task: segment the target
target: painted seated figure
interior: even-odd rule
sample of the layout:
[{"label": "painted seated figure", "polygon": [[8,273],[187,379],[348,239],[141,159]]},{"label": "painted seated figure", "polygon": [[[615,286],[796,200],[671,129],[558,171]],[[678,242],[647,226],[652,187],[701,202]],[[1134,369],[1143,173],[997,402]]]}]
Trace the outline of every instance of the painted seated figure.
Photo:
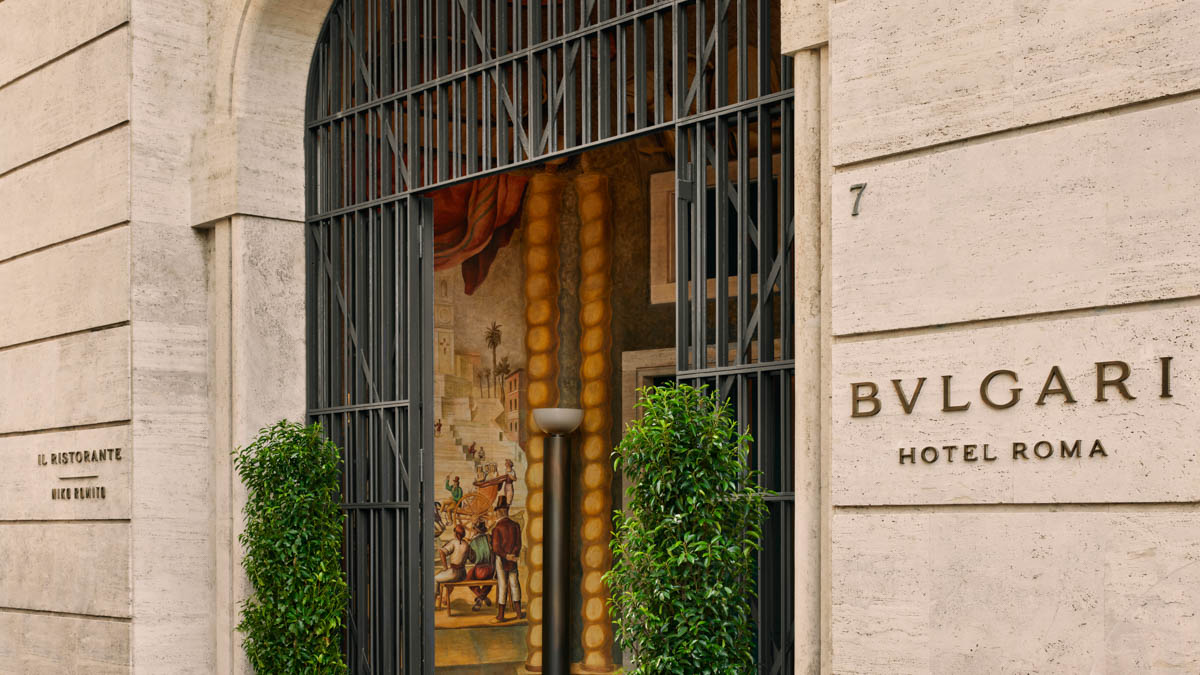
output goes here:
[{"label": "painted seated figure", "polygon": [[[468,561],[473,562],[473,566],[467,573],[467,580],[487,580],[493,578],[495,571],[493,565],[493,553],[490,540],[485,522],[481,519],[474,524],[475,536],[470,540],[467,556]],[[470,589],[476,596],[472,610],[479,611],[484,604],[491,606],[493,601],[489,598],[490,586],[474,586]]]},{"label": "painted seated figure", "polygon": [[435,575],[434,579],[437,586],[435,597],[440,599],[442,595],[442,584],[461,581],[466,578],[466,563],[470,548],[465,540],[466,530],[460,523],[454,527],[454,538],[439,549],[444,570]]}]

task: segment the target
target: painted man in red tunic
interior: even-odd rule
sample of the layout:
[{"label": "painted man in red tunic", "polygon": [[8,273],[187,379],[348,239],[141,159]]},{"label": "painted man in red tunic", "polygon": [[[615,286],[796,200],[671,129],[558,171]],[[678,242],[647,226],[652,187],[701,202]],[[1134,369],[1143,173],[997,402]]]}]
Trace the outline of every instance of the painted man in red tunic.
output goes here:
[{"label": "painted man in red tunic", "polygon": [[521,590],[519,579],[518,561],[521,548],[521,528],[517,523],[509,518],[509,509],[506,503],[495,508],[501,519],[492,527],[491,542],[496,564],[496,577],[498,584],[498,610],[496,622],[505,622],[506,604],[511,593],[516,618],[520,619],[524,617],[521,607]]}]

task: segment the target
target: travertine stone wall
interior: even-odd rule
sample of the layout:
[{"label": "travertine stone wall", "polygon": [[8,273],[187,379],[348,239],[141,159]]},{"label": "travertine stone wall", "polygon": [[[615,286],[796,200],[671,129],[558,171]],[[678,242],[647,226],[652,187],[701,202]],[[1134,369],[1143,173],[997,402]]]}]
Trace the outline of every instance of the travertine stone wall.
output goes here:
[{"label": "travertine stone wall", "polygon": [[124,621],[29,613],[7,613],[0,613],[0,666],[0,672],[17,674],[38,673],[83,672],[113,674],[129,672],[128,624]]},{"label": "travertine stone wall", "polygon": [[1114,0],[1104,3],[1077,0],[1037,3],[1001,3],[985,0],[924,2],[919,9],[900,1],[866,2],[846,0],[830,3],[833,84],[832,143],[833,164],[840,165],[1113,107],[1188,92],[1200,85],[1200,53],[1193,48],[1200,19],[1195,0]]},{"label": "travertine stone wall", "polygon": [[39,254],[14,258],[0,268],[0,284],[13,311],[7,317],[11,320],[0,325],[0,344],[16,344],[121,323],[129,318],[129,228],[118,226],[86,237],[49,247]]},{"label": "travertine stone wall", "polygon": [[[1200,303],[1151,304],[1124,311],[1060,315],[890,337],[885,340],[839,340],[833,388],[839,420],[833,458],[833,501],[834,505],[996,503],[1200,502],[1200,464],[1187,449],[1196,435],[1195,411],[1200,409],[1200,345],[1195,336],[1200,325]],[[874,380],[881,385],[881,413],[868,419],[845,420],[847,394],[852,383]],[[1117,387],[1107,387],[1097,402],[1096,363],[1112,360],[1127,362],[1130,374],[1124,383],[1132,400],[1126,400]],[[1075,403],[1053,394],[1037,405],[1042,389],[1056,364]],[[936,461],[899,464],[899,448],[937,446],[940,457]],[[926,379],[909,415],[905,413],[889,379],[898,378],[909,401],[921,377]],[[989,400],[1001,405],[1016,402],[1003,410],[989,409],[979,394],[984,379],[999,368],[1012,371],[992,379],[987,388]],[[944,376],[949,374],[951,404],[972,406],[962,412],[944,413]],[[1163,356],[1169,356],[1169,398],[1161,397]],[[964,445],[975,445],[973,461],[964,461]],[[1013,443],[1021,443],[1027,452],[1013,456]],[[1109,366],[1107,375],[1117,377],[1120,366]],[[959,445],[951,456],[943,446]],[[984,443],[993,459],[983,459]]]},{"label": "travertine stone wall", "polygon": [[[61,453],[73,448],[104,449],[123,449],[119,460],[114,452],[102,462],[89,463],[77,472],[59,472],[41,466],[29,471],[29,461],[19,470],[0,472],[0,495],[5,495],[4,515],[14,521],[99,520],[117,521],[128,518],[131,498],[129,486],[132,465],[127,454],[130,447],[130,432],[127,424],[111,424],[30,434],[0,435],[0,457],[41,456],[48,458],[54,453]],[[97,483],[105,487],[105,498],[82,506],[73,500],[42,499],[54,489],[66,486],[57,476],[76,474],[97,474]],[[34,499],[20,498],[32,494]]]},{"label": "travertine stone wall", "polygon": [[129,523],[108,521],[90,522],[53,522],[28,521],[7,523],[0,530],[0,543],[6,556],[5,587],[0,593],[0,603],[7,607],[19,607],[31,612],[58,612],[87,617],[121,618],[129,616],[130,597],[128,553]]},{"label": "travertine stone wall", "polygon": [[3,175],[0,179],[0,202],[5,208],[5,226],[0,228],[0,260],[96,232],[105,227],[122,225],[129,220],[129,157],[130,135],[128,125],[123,125],[88,138]]},{"label": "travertine stone wall", "polygon": [[[128,673],[132,610],[130,566],[131,508],[130,478],[135,454],[131,446],[130,207],[130,1],[6,0],[0,4],[0,295],[0,505],[0,673],[85,672]],[[59,464],[63,452],[88,451],[88,463]],[[105,498],[54,498],[81,494],[103,486]],[[101,463],[100,450],[121,448],[121,460],[109,452]]]},{"label": "travertine stone wall", "polygon": [[[828,621],[830,642],[823,667],[834,672],[1190,672],[1200,668],[1200,586],[1195,564],[1200,556],[1194,445],[1197,352],[1194,339],[1200,282],[1192,199],[1200,156],[1197,134],[1200,57],[1190,46],[1200,22],[1200,2],[1078,1],[1043,3],[929,2],[916,12],[910,3],[849,0],[830,4],[831,312],[831,423]],[[1097,361],[1127,361],[1130,401],[1114,386],[1097,394]],[[992,384],[992,400],[1006,403],[1013,387],[1021,387],[1019,403],[1003,409],[981,400],[981,380],[997,369],[1011,370]],[[870,381],[879,386],[879,414],[863,400],[854,417],[853,384]],[[1053,391],[1037,405],[1052,367],[1058,365],[1075,401]],[[900,448],[937,448],[939,461],[901,464]],[[995,460],[964,461],[965,446],[986,444]],[[1170,392],[1163,391],[1161,357],[1172,357]],[[1033,449],[1043,439],[1053,445],[1053,456],[1038,460]],[[866,183],[856,216],[851,186]],[[1082,456],[1063,456],[1062,441],[1071,450],[1078,439]],[[895,391],[894,378],[913,409],[906,412]],[[1028,459],[1013,454],[1013,442],[1027,445]],[[918,400],[910,399],[921,377],[927,378]]]},{"label": "travertine stone wall", "polygon": [[184,0],[131,0],[131,209],[132,430],[137,457],[132,475],[133,515],[131,536],[134,627],[130,652],[134,670],[140,673],[191,673],[232,672],[216,665],[214,642],[219,629],[216,550],[230,545],[215,538],[214,520],[227,503],[215,502],[214,466],[230,449],[211,446],[209,334],[211,325],[207,292],[206,234],[190,227],[192,135],[205,124],[204,114],[211,102],[208,25],[217,4]]},{"label": "travertine stone wall", "polygon": [[[70,334],[0,350],[0,380],[6,388],[5,405],[0,411],[0,433],[12,434],[17,432],[32,433],[128,421],[130,403],[128,383],[130,328],[126,325],[96,331]],[[29,465],[33,458],[24,458],[21,464]],[[26,495],[18,498],[29,499],[40,497]],[[82,448],[63,448],[76,451]]]},{"label": "travertine stone wall", "polygon": [[[237,543],[244,494],[228,460],[231,450],[250,441],[258,429],[281,418],[302,419],[305,411],[303,262],[304,244],[303,106],[313,45],[332,0],[134,0],[133,71],[134,218],[132,295],[135,338],[133,347],[135,443],[155,450],[153,462],[134,474],[134,544],[135,630],[131,657],[138,672],[248,673],[236,627],[240,601],[248,595]],[[173,543],[167,555],[161,555],[163,533]]]},{"label": "travertine stone wall", "polygon": [[47,63],[31,73],[6,83],[0,101],[0,118],[7,122],[0,130],[0,173],[33,162],[57,150],[128,121],[129,111],[129,75],[130,35],[127,26],[106,33]]},{"label": "travertine stone wall", "polygon": [[793,53],[795,86],[794,181],[795,346],[794,479],[794,654],[796,673],[819,672],[830,642],[827,637],[828,567],[828,504],[827,455],[830,447],[829,402],[829,274],[829,215],[827,155],[828,48],[819,44],[826,40],[826,21],[801,27],[795,23],[815,14],[827,16],[827,8],[822,0],[784,3],[783,35],[808,35],[803,44],[818,47]]},{"label": "travertine stone wall", "polygon": [[1187,95],[1166,105],[1141,106],[1042,125],[1020,133],[1009,132],[985,143],[964,143],[839,170],[832,189],[835,214],[848,215],[855,198],[850,185],[868,183],[859,215],[835,237],[834,331],[840,334],[956,322],[1027,313],[1120,304],[1186,296],[1200,288],[1200,239],[1186,225],[1200,221],[1200,207],[1183,195],[1200,193],[1200,134],[1194,133],[1200,116],[1200,99]]},{"label": "travertine stone wall", "polygon": [[[797,365],[805,419],[821,424],[797,445],[821,456],[821,483],[798,481],[807,518],[797,520],[799,560],[823,531],[822,668],[839,673],[1200,669],[1197,506],[1190,433],[1196,394],[1194,328],[1200,294],[1192,194],[1197,190],[1200,0],[1018,3],[789,0],[783,3],[781,41],[787,52],[832,45],[798,70],[804,165],[822,160],[819,196],[806,181],[797,206],[830,229],[799,234],[797,261],[823,265],[799,294],[809,305],[797,333],[822,342]],[[308,58],[330,0],[2,0],[0,12],[0,462],[0,551],[15,552],[0,559],[0,672],[245,673],[232,627],[245,588],[236,564],[239,494],[227,455],[264,423],[303,413],[302,302],[303,107]],[[1039,435],[1058,441],[1091,434],[1111,442],[1107,456],[1039,465],[895,464],[899,445]],[[942,413],[941,375],[954,375],[953,401],[970,398],[986,368],[1019,371],[1029,404],[1050,365],[1060,365],[1080,400],[1072,405]],[[92,447],[123,448],[123,458],[88,471],[108,490],[104,501],[50,499],[62,478],[37,458]],[[1084,381],[1098,360],[1128,360],[1136,401],[1096,401]],[[878,380],[886,408],[875,418],[850,418],[849,384]],[[910,416],[898,411],[888,380],[926,378],[928,387]],[[1148,389],[1159,356],[1173,356],[1173,397],[1165,400]],[[867,183],[858,216],[851,216],[851,185]],[[813,489],[827,491],[814,521]],[[798,592],[817,592],[811,578],[797,581]]]},{"label": "travertine stone wall", "polygon": [[1105,672],[1109,673],[1194,672],[1197,652],[1196,588],[1200,581],[1195,509],[1182,506],[1146,511],[1115,506],[1091,509],[1065,507],[991,511],[976,509],[927,509],[904,511],[839,511],[834,520],[837,536],[855,545],[835,545],[834,626],[835,672],[902,673],[1031,672]]},{"label": "travertine stone wall", "polygon": [[[780,52],[786,55],[791,55],[804,50],[816,51],[828,43],[829,7],[830,0],[780,0]],[[803,76],[796,81],[803,81]]]},{"label": "travertine stone wall", "polygon": [[94,0],[83,6],[73,0],[12,0],[0,6],[0,24],[4,30],[3,57],[0,61],[0,84],[7,83],[44,65],[112,30],[124,26],[129,19],[129,0]]}]

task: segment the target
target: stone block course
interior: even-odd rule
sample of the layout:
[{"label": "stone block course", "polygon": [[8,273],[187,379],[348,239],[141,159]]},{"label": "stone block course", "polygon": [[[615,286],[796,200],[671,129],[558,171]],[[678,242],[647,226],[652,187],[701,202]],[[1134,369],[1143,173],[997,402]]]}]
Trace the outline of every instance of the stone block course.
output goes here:
[{"label": "stone block course", "polygon": [[0,382],[4,385],[6,394],[0,401],[0,433],[53,429],[130,419],[130,328],[117,327],[107,330],[82,333],[20,346],[0,351]]},{"label": "stone block course", "polygon": [[1200,88],[1200,53],[1193,47],[1200,27],[1200,0],[1071,0],[1049,3],[1011,3],[976,0],[922,3],[919,7],[902,0],[843,0],[833,3],[831,17],[832,73],[832,164],[838,165]]},{"label": "stone block course", "polygon": [[[18,520],[109,520],[130,518],[130,477],[133,461],[129,425],[118,425],[65,431],[5,436],[0,436],[0,462],[14,470],[0,472],[0,495],[6,496],[0,503],[0,522]],[[58,495],[51,491],[98,486],[105,488],[102,498],[76,499],[74,494]],[[107,451],[99,462],[99,454],[84,458],[72,455],[65,464],[60,462],[63,453],[90,452],[120,448],[121,455]],[[95,474],[95,479],[78,480],[62,478]],[[38,464],[39,455],[47,464]]]},{"label": "stone block course", "polygon": [[119,227],[36,252],[0,264],[0,288],[5,289],[4,303],[10,308],[9,321],[0,324],[0,347],[123,322],[129,319],[130,246],[128,225]]},{"label": "stone block course", "polygon": [[[924,333],[884,339],[836,341],[833,348],[833,431],[832,500],[835,505],[1010,503],[1200,502],[1200,461],[1195,452],[1195,411],[1200,408],[1200,348],[1195,328],[1200,322],[1200,302],[1189,302]],[[1124,384],[1131,401],[1115,386],[1106,387],[1097,402],[1097,362],[1125,361],[1131,370]],[[853,417],[853,383],[874,382],[878,388],[879,414],[866,415],[874,405],[866,400],[858,407],[863,416]],[[1037,403],[1055,365],[1075,402],[1070,404],[1063,395],[1049,394]],[[996,370],[1010,370],[987,383],[989,401],[1005,406],[1019,387],[1018,400],[1008,408],[992,408],[980,396],[987,375]],[[1158,357],[1169,357],[1169,398],[1162,398],[1162,363]],[[946,411],[944,376],[950,376],[949,405],[968,409]],[[907,413],[891,380],[897,378],[912,413]],[[1120,377],[1119,365],[1103,370],[1108,380]],[[974,461],[964,461],[967,444],[974,445]],[[1014,455],[1013,443],[1024,443],[1024,455]],[[984,443],[995,460],[984,459]],[[1104,452],[1093,452],[1097,439]]]},{"label": "stone block course", "polygon": [[1200,538],[1195,534],[1195,509],[1139,511],[1057,511],[1049,509],[1017,512],[909,511],[900,513],[838,512],[833,517],[833,673],[1136,672],[1195,672],[1200,666],[1200,559]]},{"label": "stone block course", "polygon": [[25,77],[0,89],[0,118],[6,122],[0,126],[0,176],[8,171],[129,119],[130,63],[129,28],[121,28]]},{"label": "stone block course", "polygon": [[130,617],[129,522],[102,521],[98,522],[0,522],[0,549],[6,553],[0,560],[0,607],[110,617]]},{"label": "stone block course", "polygon": [[120,675],[129,672],[129,645],[130,623],[122,621],[0,610],[0,675],[61,675],[65,673],[86,673],[90,675]]},{"label": "stone block course", "polygon": [[[835,172],[833,187],[833,331],[839,335],[1200,295],[1200,208],[1189,196],[1200,191],[1200,97],[1169,104],[1141,108],[896,159]],[[851,215],[856,196],[849,187],[866,182],[857,217]]]},{"label": "stone block course", "polygon": [[[129,19],[129,0],[91,0],[82,3],[71,0],[6,0],[0,3],[0,27],[3,27],[4,37],[0,42],[0,86],[122,24]],[[43,30],[48,26],[53,26],[53,30]]]},{"label": "stone block course", "polygon": [[0,203],[4,207],[3,225],[0,229],[0,260],[69,239],[129,220],[130,132],[128,126],[122,126],[20,168],[0,177]]}]

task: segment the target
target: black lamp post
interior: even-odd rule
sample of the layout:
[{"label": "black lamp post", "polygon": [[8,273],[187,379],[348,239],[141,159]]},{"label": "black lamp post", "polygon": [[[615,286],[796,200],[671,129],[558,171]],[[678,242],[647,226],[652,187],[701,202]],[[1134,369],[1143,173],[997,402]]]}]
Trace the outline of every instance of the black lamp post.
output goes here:
[{"label": "black lamp post", "polygon": [[533,410],[534,423],[548,435],[544,444],[544,495],[545,500],[543,602],[543,672],[547,675],[568,675],[569,663],[567,641],[567,562],[569,558],[567,529],[569,446],[567,435],[573,432],[582,421],[582,410],[566,408],[541,408]]}]

